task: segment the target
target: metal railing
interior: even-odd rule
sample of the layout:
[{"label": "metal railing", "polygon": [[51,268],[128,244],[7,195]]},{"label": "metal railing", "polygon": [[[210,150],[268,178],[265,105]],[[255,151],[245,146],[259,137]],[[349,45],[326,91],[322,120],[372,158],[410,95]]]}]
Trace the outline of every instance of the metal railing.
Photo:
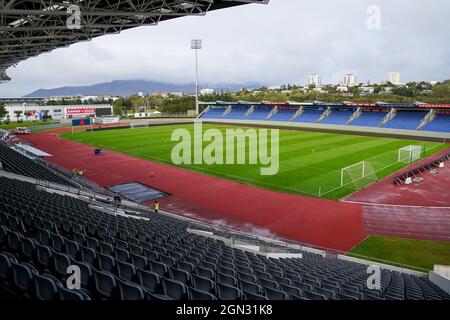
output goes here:
[{"label": "metal railing", "polygon": [[399,185],[404,184],[407,178],[415,178],[427,172],[435,169],[440,167],[441,163],[450,162],[450,152],[428,163],[414,168],[394,178],[394,185]]}]

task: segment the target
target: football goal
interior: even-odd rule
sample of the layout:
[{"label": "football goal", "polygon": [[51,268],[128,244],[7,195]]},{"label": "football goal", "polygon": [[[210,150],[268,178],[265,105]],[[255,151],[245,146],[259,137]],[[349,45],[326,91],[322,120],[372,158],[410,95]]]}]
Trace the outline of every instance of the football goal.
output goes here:
[{"label": "football goal", "polygon": [[377,181],[377,177],[375,172],[370,162],[363,161],[356,164],[341,169],[341,187],[346,185],[353,184],[356,188],[360,188],[365,186],[375,181]]},{"label": "football goal", "polygon": [[411,145],[407,146],[399,149],[398,156],[398,162],[401,163],[411,163],[421,158],[422,148],[421,146]]}]

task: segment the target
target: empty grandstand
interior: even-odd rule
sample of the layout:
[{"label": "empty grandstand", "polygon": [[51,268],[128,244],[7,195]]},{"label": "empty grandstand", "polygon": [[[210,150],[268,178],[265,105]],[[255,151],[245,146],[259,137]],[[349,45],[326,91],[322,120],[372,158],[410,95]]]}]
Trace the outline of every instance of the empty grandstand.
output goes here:
[{"label": "empty grandstand", "polygon": [[245,120],[266,122],[284,122],[329,125],[334,126],[380,128],[415,131],[436,132],[446,133],[450,132],[450,118],[447,112],[450,105],[399,104],[388,104],[384,103],[367,105],[363,104],[345,103],[338,104],[334,103],[294,103],[290,102],[280,103],[268,102],[262,103],[238,103],[226,102],[206,103],[210,107],[201,115],[201,119]]},{"label": "empty grandstand", "polygon": [[[360,78],[368,80],[387,66],[407,69],[413,63],[390,48],[404,35],[389,27],[378,34],[394,38],[378,41],[375,52],[366,31],[378,27],[378,6],[354,6],[347,18],[332,10],[332,20],[320,6],[316,16],[293,9],[295,1],[274,1],[279,8],[259,17],[256,4],[267,4],[270,0],[127,0],[105,1],[0,0],[0,82],[11,80],[5,71],[32,57],[81,42],[129,30],[125,34],[98,42],[98,48],[78,47],[50,61],[58,67],[55,78],[50,71],[38,82],[35,77],[43,70],[44,55],[37,69],[27,62],[20,74],[25,84],[7,83],[4,93],[18,94],[38,84],[52,89],[37,90],[21,98],[0,98],[0,300],[79,301],[143,301],[176,301],[172,303],[145,304],[148,314],[159,314],[158,305],[165,309],[163,316],[175,316],[171,306],[193,309],[175,315],[189,317],[212,301],[216,309],[231,306],[230,318],[279,315],[253,312],[260,306],[275,307],[275,301],[293,301],[297,318],[305,310],[297,301],[348,301],[421,300],[450,301],[450,126],[449,81],[442,82],[442,59],[416,64],[417,69],[391,72],[389,81],[358,83],[355,74],[346,74],[344,84],[329,84],[343,66],[356,67]],[[237,19],[217,19],[216,29],[207,24],[196,25],[188,18],[172,26],[173,34],[145,37],[130,28],[155,25],[179,17],[198,17],[227,8]],[[414,33],[411,49],[402,42],[402,55],[420,56],[420,49],[440,54],[447,51],[431,42],[417,46],[422,33],[406,27]],[[205,38],[206,53],[213,53],[199,69],[198,53],[203,39],[187,39],[190,34]],[[427,71],[426,81],[401,84],[400,71],[405,79]],[[188,52],[195,53],[195,87],[189,77]],[[300,85],[299,75],[307,69],[324,74],[310,74],[308,86]],[[109,77],[131,78],[88,86],[86,82]],[[360,30],[347,22],[355,10],[360,11]],[[173,39],[178,43],[166,47],[159,62],[154,54]],[[114,103],[101,105],[93,94],[106,96]],[[336,22],[335,33],[327,31],[326,23]],[[379,65],[372,59],[379,52],[385,52]],[[24,303],[10,313],[13,317],[26,308]],[[70,83],[52,85],[60,80],[80,82],[78,87]],[[35,316],[48,316],[30,307]],[[418,19],[392,19],[400,23]],[[57,59],[75,57],[71,63]],[[78,308],[68,308],[58,318]],[[293,13],[285,20],[281,12]]]},{"label": "empty grandstand", "polygon": [[[121,215],[111,212],[97,210],[72,195],[59,195],[37,190],[32,184],[13,179],[1,178],[1,229],[0,277],[4,291],[42,300],[54,299],[69,300],[103,299],[150,300],[184,299],[261,300],[309,299],[316,300],[336,299],[341,300],[370,299],[445,299],[450,296],[425,278],[386,270],[382,271],[382,283],[380,291],[366,289],[367,274],[365,265],[341,260],[330,260],[319,254],[303,252],[303,258],[270,259],[264,256],[227,246],[224,242],[188,232],[186,223],[164,216],[154,216],[150,219]],[[64,284],[67,278],[67,268],[70,264],[81,267],[82,290],[68,290]]]},{"label": "empty grandstand", "polygon": [[41,180],[63,184],[71,186],[76,186],[75,182],[72,181],[67,178],[56,172],[52,171],[45,167],[44,163],[30,158],[25,155],[15,151],[8,146],[3,142],[0,141],[0,162],[2,166],[3,170]]}]

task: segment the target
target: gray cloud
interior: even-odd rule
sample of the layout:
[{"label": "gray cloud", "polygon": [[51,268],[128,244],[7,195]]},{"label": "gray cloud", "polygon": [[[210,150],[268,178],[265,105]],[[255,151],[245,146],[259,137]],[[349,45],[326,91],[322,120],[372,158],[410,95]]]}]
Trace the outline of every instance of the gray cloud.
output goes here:
[{"label": "gray cloud", "polygon": [[[81,43],[27,60],[7,71],[13,80],[0,86],[0,96],[22,95],[39,88],[48,88],[69,85],[85,85],[103,81],[140,78],[178,83],[193,83],[193,52],[189,49],[190,39],[198,37],[204,39],[204,48],[200,53],[200,74],[202,83],[244,82],[257,81],[269,84],[294,83],[305,83],[308,73],[320,73],[325,82],[339,82],[347,72],[356,72],[361,81],[377,81],[385,79],[389,71],[398,70],[402,73],[403,80],[443,80],[450,77],[450,44],[447,40],[450,29],[450,24],[447,18],[450,14],[450,2],[443,0],[433,0],[426,2],[418,0],[343,0],[339,1],[323,0],[314,1],[284,0],[272,0],[268,6],[250,5],[213,12],[204,17],[187,17],[164,22],[155,27],[143,27]],[[381,30],[369,30],[366,25],[367,17],[366,8],[375,4],[381,8]]]}]

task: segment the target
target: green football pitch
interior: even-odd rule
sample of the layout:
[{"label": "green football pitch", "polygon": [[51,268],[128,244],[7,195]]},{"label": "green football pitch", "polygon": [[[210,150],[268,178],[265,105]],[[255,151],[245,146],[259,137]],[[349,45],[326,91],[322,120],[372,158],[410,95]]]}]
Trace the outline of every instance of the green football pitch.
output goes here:
[{"label": "green football pitch", "polygon": [[[182,164],[181,167],[214,176],[225,178],[239,182],[272,190],[323,198],[338,199],[354,192],[358,189],[405,167],[408,163],[398,161],[399,149],[410,145],[421,146],[420,157],[428,156],[447,147],[441,143],[350,135],[284,130],[279,131],[279,170],[276,175],[266,176],[260,174],[260,168],[265,166],[261,164],[220,164]],[[67,132],[62,134],[63,138],[149,160],[173,165],[171,154],[174,147],[179,142],[170,140],[174,129],[184,128],[193,133],[193,124],[183,125],[170,125],[116,130]],[[204,124],[203,131],[213,128],[225,133],[225,129],[248,128],[232,126]],[[361,177],[362,165],[355,165],[364,161],[365,176]],[[342,168],[351,167],[342,174]],[[209,142],[204,142],[204,147],[208,146]],[[223,144],[226,151],[225,137]],[[247,153],[249,143],[245,146]]]}]

